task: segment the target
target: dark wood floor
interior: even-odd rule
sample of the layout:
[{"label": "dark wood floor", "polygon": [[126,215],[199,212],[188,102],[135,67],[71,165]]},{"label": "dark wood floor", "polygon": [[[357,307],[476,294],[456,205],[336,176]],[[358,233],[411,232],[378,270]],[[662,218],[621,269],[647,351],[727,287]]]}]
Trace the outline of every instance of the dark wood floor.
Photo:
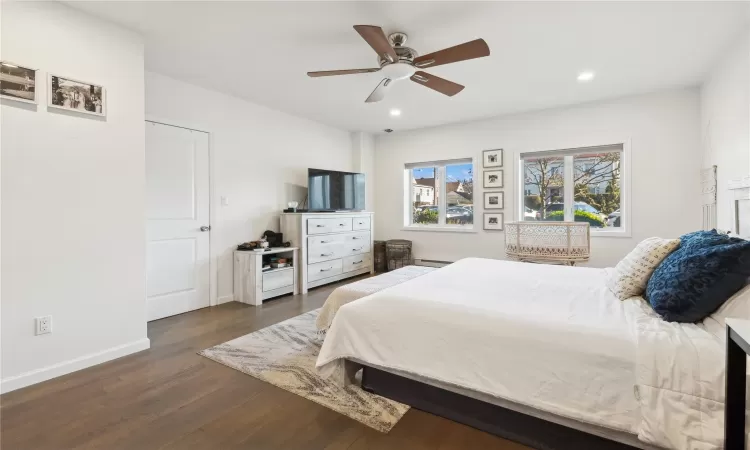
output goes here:
[{"label": "dark wood floor", "polygon": [[208,449],[361,450],[366,449],[523,450],[528,448],[412,408],[389,434],[383,434],[315,403],[200,356],[196,352],[319,307],[336,284],[312,290],[308,295],[288,296],[272,300],[257,308],[233,302],[149,323],[148,330],[151,346],[149,350],[3,395],[0,399],[0,446],[1,450],[126,449],[170,449],[179,450]]}]

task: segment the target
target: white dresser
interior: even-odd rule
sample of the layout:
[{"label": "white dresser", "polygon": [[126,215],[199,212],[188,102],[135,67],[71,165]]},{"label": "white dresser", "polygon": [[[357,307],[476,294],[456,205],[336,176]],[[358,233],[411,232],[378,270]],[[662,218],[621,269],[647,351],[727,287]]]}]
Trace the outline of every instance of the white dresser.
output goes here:
[{"label": "white dresser", "polygon": [[285,240],[291,241],[292,245],[300,249],[298,267],[301,293],[306,293],[308,289],[347,278],[367,273],[374,273],[374,263],[372,254],[373,242],[372,224],[373,213],[365,212],[355,213],[282,213],[281,218],[281,230]]}]

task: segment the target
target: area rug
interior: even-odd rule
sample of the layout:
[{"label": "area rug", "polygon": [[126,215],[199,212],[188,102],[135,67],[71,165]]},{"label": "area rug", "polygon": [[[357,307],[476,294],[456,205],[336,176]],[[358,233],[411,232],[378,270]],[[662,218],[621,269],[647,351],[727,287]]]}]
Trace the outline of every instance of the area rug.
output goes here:
[{"label": "area rug", "polygon": [[320,310],[315,310],[202,351],[201,355],[303,397],[349,417],[381,432],[388,433],[408,410],[409,406],[369,393],[354,385],[343,387],[321,377],[316,373],[315,364],[323,339],[317,332],[315,322]]}]

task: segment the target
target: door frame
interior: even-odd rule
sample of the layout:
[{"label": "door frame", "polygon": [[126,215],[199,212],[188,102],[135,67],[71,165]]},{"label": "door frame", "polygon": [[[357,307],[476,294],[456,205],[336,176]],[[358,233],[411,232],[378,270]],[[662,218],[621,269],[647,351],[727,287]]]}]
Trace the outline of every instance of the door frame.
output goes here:
[{"label": "door frame", "polygon": [[213,133],[202,126],[193,126],[180,121],[162,118],[148,114],[146,114],[145,121],[162,125],[170,126],[208,134],[209,178],[209,225],[211,228],[209,231],[209,307],[216,306],[219,304],[218,297],[218,255],[213,244],[212,234],[214,230],[216,211],[216,202],[214,202],[215,187],[214,182],[215,178],[214,174],[214,170]]}]

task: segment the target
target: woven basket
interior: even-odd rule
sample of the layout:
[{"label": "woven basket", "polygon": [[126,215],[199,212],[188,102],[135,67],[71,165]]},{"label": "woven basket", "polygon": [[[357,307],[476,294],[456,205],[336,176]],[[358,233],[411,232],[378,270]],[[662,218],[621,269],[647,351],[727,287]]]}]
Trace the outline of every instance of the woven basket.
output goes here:
[{"label": "woven basket", "polygon": [[375,272],[382,273],[387,271],[386,245],[386,241],[379,241],[377,239],[374,243],[374,260]]},{"label": "woven basket", "polygon": [[395,240],[388,240],[386,243],[386,256],[388,264],[388,271],[395,270],[406,266],[413,265],[412,250],[412,242],[408,240],[403,240],[397,239]]}]

